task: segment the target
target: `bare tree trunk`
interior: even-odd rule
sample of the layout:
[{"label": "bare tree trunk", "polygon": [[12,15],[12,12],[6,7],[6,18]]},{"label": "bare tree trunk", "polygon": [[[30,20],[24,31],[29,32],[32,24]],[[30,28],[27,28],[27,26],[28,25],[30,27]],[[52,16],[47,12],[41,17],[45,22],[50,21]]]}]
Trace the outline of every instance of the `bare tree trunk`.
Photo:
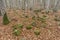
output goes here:
[{"label": "bare tree trunk", "polygon": [[56,0],[55,7],[53,8],[57,10],[58,5],[60,1],[60,0]]}]

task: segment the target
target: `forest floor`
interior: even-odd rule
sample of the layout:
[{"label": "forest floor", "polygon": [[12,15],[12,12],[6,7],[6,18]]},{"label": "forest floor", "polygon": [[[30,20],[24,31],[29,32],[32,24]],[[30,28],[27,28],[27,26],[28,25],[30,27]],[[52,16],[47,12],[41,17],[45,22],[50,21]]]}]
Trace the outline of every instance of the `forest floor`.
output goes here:
[{"label": "forest floor", "polygon": [[[2,16],[0,16],[0,40],[60,40],[60,26],[58,25],[60,22],[58,20],[58,22],[54,20],[55,16],[55,15],[60,16],[60,11],[59,11],[56,13],[51,12],[48,14],[46,14],[42,12],[43,13],[39,12],[39,14],[38,12],[39,16],[46,15],[47,17],[46,21],[47,25],[46,27],[41,27],[40,24],[41,24],[40,21],[36,20],[35,23],[36,21],[36,27],[34,27],[30,30],[27,30],[26,27],[27,26],[31,24],[34,20],[32,19],[33,15],[36,16],[34,13],[35,12],[31,12],[29,11],[24,13],[22,10],[15,10],[17,11],[13,10],[8,10],[7,13],[8,17],[10,21],[11,22],[7,25],[3,25],[2,22],[3,18],[2,20]],[[13,30],[12,26],[17,24],[23,24],[25,26],[20,30],[22,31],[20,35],[18,36],[16,36],[11,33],[13,33],[12,29]],[[39,34],[38,36],[34,34],[34,31],[38,26],[40,32],[40,36]],[[17,13],[17,14],[16,15],[16,13]],[[29,17],[26,17],[27,16]]]}]

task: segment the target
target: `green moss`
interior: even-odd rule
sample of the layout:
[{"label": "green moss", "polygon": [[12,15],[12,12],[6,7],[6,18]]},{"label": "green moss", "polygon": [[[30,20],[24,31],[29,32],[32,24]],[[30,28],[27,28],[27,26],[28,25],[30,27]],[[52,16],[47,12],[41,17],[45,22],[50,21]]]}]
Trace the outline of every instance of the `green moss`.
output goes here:
[{"label": "green moss", "polygon": [[3,24],[5,25],[9,24],[9,20],[7,14],[5,13],[3,17]]}]

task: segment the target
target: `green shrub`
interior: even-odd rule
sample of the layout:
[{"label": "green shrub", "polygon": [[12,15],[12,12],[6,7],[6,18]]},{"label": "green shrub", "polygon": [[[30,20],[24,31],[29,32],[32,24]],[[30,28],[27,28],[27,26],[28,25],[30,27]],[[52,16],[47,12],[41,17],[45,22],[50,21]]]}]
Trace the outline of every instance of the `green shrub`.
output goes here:
[{"label": "green shrub", "polygon": [[35,35],[40,35],[40,30],[39,29],[35,29],[34,31]]},{"label": "green shrub", "polygon": [[27,26],[26,29],[32,29],[32,26]]},{"label": "green shrub", "polygon": [[5,25],[9,24],[9,20],[7,14],[5,13],[3,17],[3,24]]}]

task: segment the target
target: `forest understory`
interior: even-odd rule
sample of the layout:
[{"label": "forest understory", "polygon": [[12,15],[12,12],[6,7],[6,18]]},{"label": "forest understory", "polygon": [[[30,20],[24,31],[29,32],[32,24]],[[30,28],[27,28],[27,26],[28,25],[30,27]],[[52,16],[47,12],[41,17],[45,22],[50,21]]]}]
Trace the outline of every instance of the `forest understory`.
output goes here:
[{"label": "forest understory", "polygon": [[0,16],[0,40],[60,40],[60,10],[56,11],[58,12],[55,11],[55,12],[51,10],[47,12],[44,10],[40,11],[42,10],[28,10],[26,11],[22,10],[18,10],[8,9],[10,10],[6,10],[6,14],[7,14],[9,20],[9,24],[5,25],[3,23],[3,16]]}]

